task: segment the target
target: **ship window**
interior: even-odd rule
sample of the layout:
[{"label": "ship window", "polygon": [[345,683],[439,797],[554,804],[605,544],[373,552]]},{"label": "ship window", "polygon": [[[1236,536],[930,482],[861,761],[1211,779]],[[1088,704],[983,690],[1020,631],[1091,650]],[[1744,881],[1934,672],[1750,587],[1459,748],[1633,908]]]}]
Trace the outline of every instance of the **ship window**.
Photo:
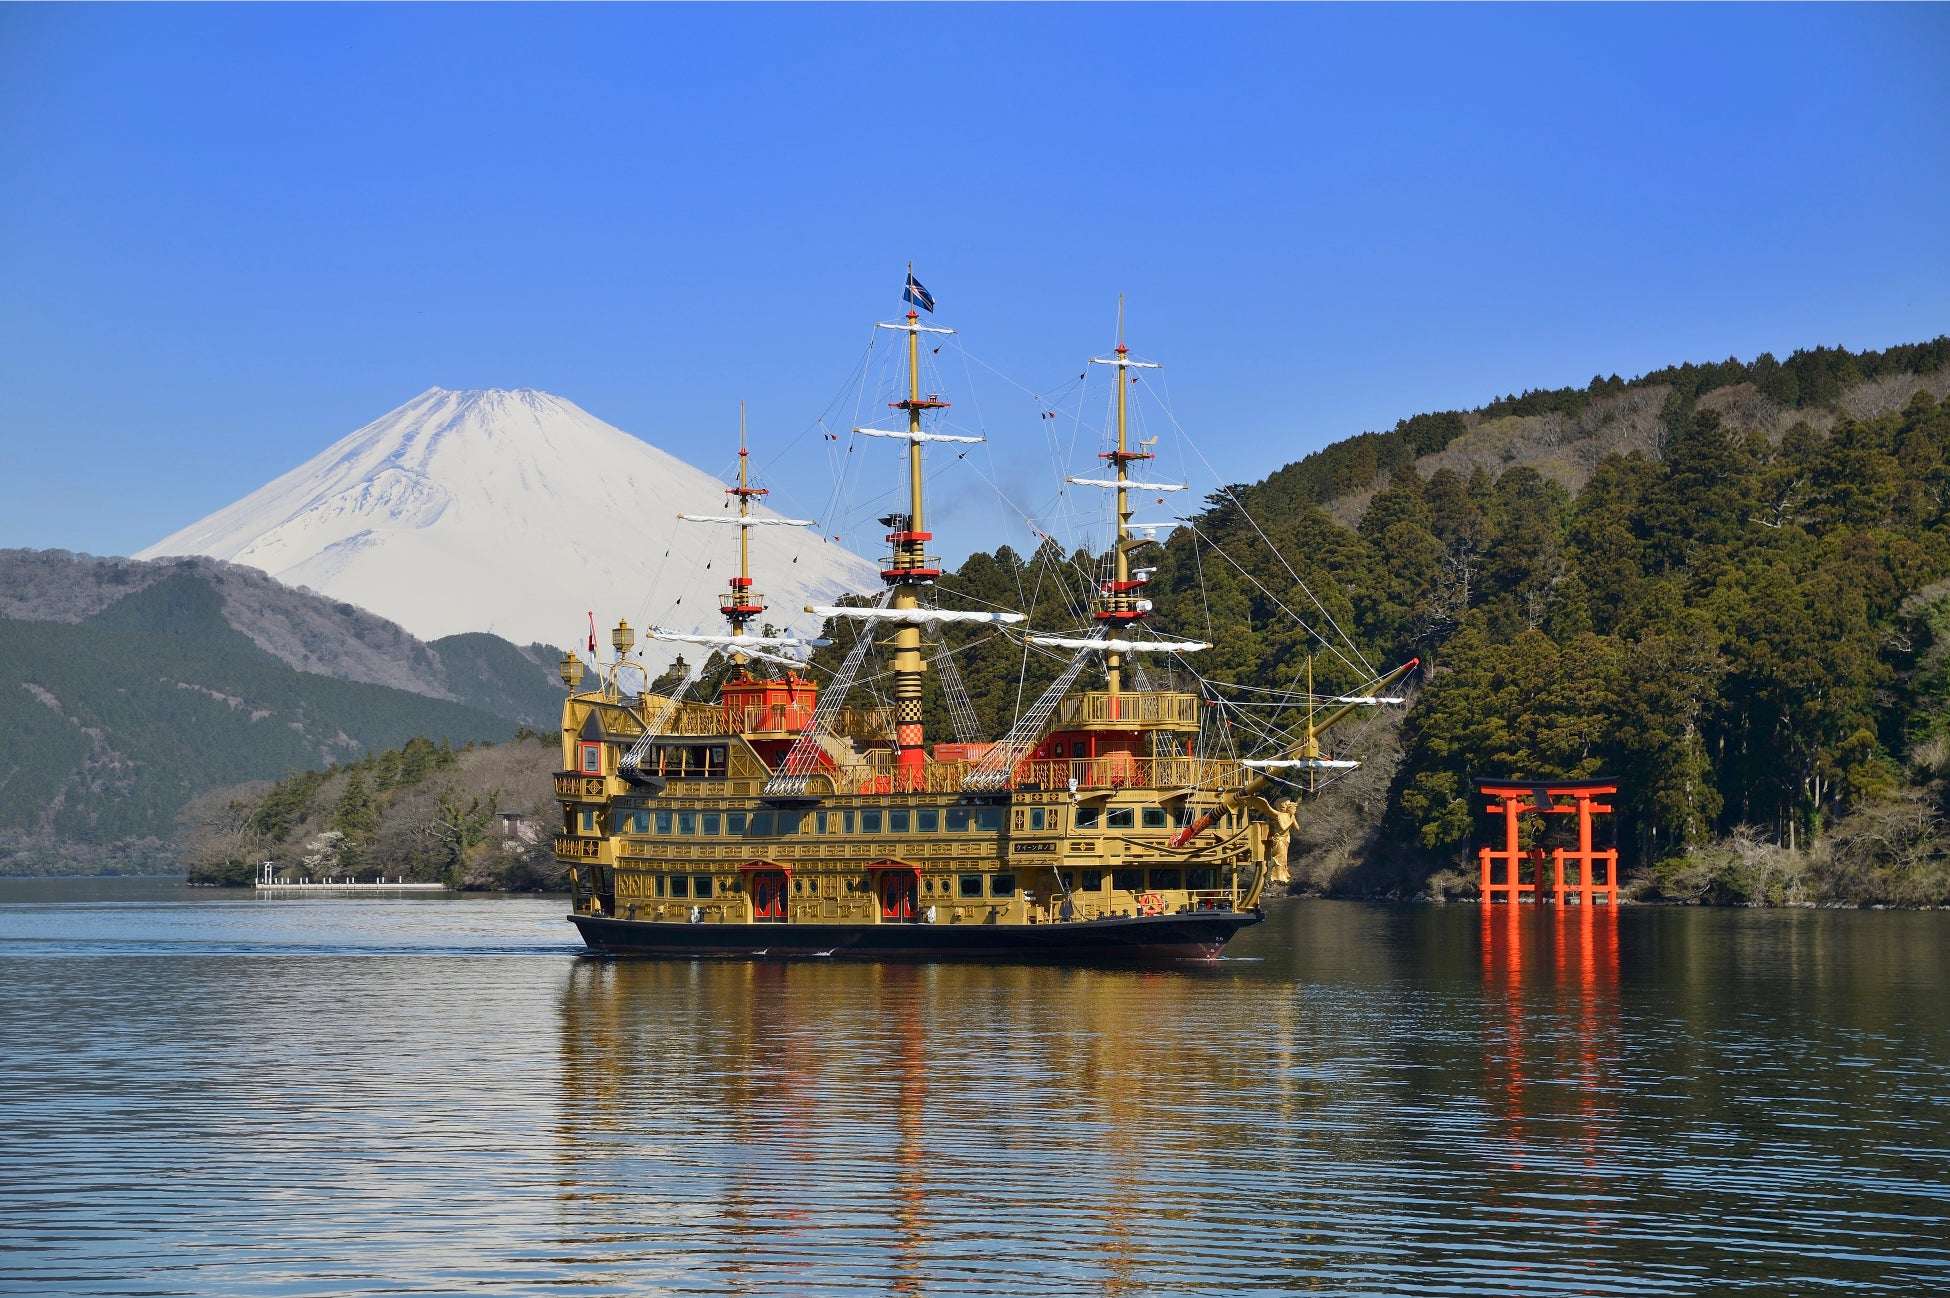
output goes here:
[{"label": "ship window", "polygon": [[940,814],[938,809],[920,809],[917,815],[919,832],[928,833],[938,832],[940,828]]},{"label": "ship window", "polygon": [[1099,827],[1100,808],[1092,806],[1079,806],[1075,813],[1075,827],[1080,830],[1093,830]]},{"label": "ship window", "polygon": [[992,875],[990,879],[990,893],[992,897],[1009,897],[1015,895],[1016,889],[1016,876],[1012,873]]},{"label": "ship window", "polygon": [[1029,810],[1029,825],[1032,830],[1044,830],[1046,826],[1046,809],[1042,807],[1036,807]]},{"label": "ship window", "polygon": [[879,834],[882,829],[882,812],[877,809],[860,811],[860,822],[861,832],[871,834]]},{"label": "ship window", "polygon": [[702,833],[708,836],[716,836],[721,833],[722,817],[717,813],[705,813],[702,817]]},{"label": "ship window", "polygon": [[851,809],[847,809],[842,812],[842,826],[843,832],[850,834],[855,831],[855,812]]},{"label": "ship window", "polygon": [[998,808],[981,808],[975,813],[976,827],[979,832],[999,832],[1002,826],[1002,811]]},{"label": "ship window", "polygon": [[818,890],[818,880],[815,876],[807,881],[808,890],[812,893],[817,894]]},{"label": "ship window", "polygon": [[742,835],[746,832],[748,820],[746,813],[729,813],[727,817],[727,833],[733,835]]},{"label": "ship window", "polygon": [[781,835],[798,834],[802,817],[802,813],[790,811],[777,812],[777,832]]},{"label": "ship window", "polygon": [[773,813],[769,812],[752,813],[751,822],[751,833],[756,836],[768,837],[773,835],[775,818]]},{"label": "ship window", "polygon": [[966,808],[955,807],[946,810],[946,829],[950,832],[963,832],[967,830],[969,822],[969,813]]},{"label": "ship window", "polygon": [[1100,870],[1084,870],[1082,874],[1082,891],[1095,892],[1102,890],[1104,881],[1104,872]]},{"label": "ship window", "polygon": [[1154,869],[1149,872],[1149,882],[1152,890],[1171,889],[1178,889],[1181,885],[1181,871],[1175,868],[1169,869]]},{"label": "ship window", "polygon": [[654,892],[656,896],[661,897],[665,896],[666,892],[666,877],[660,874],[654,876]]},{"label": "ship window", "polygon": [[1218,887],[1216,867],[1199,867],[1191,869],[1188,873],[1188,888],[1195,890],[1212,890]]},{"label": "ship window", "polygon": [[1130,829],[1135,827],[1135,809],[1130,807],[1114,807],[1107,810],[1106,827],[1110,829]]},{"label": "ship window", "polygon": [[583,774],[598,775],[603,773],[602,745],[598,743],[585,743],[580,744],[580,769]]},{"label": "ship window", "polygon": [[959,895],[965,898],[982,896],[983,883],[981,875],[960,875],[958,881]]},{"label": "ship window", "polygon": [[666,811],[660,811],[655,814],[655,825],[656,833],[660,835],[668,835],[672,832],[673,822],[673,813]]},{"label": "ship window", "polygon": [[1194,813],[1188,803],[1182,803],[1173,810],[1173,825],[1178,828],[1184,828],[1189,826],[1194,818]]},{"label": "ship window", "polygon": [[693,895],[698,898],[709,898],[712,894],[712,876],[694,876],[692,880],[693,888]]},{"label": "ship window", "polygon": [[684,898],[688,896],[688,890],[689,880],[687,876],[673,875],[670,879],[670,896],[674,898]]},{"label": "ship window", "polygon": [[598,832],[598,813],[592,809],[583,809],[579,814],[579,827],[581,833],[592,835]]},{"label": "ship window", "polygon": [[1112,875],[1112,885],[1114,889],[1133,893],[1143,890],[1143,871],[1136,869],[1116,869]]},{"label": "ship window", "polygon": [[1167,819],[1165,809],[1161,807],[1145,807],[1142,812],[1142,827],[1148,829],[1161,829],[1167,827]]},{"label": "ship window", "polygon": [[823,811],[815,812],[815,825],[816,833],[823,835],[827,833],[829,828],[829,813]]},{"label": "ship window", "polygon": [[910,832],[912,813],[908,808],[897,808],[888,810],[888,826],[889,832],[897,834],[905,834]]},{"label": "ship window", "polygon": [[695,835],[697,831],[697,817],[695,813],[689,812],[677,813],[677,833],[684,835]]},{"label": "ship window", "polygon": [[709,763],[707,774],[714,776],[721,776],[725,774],[727,765],[727,749],[722,746],[714,746],[709,749],[708,757]]}]

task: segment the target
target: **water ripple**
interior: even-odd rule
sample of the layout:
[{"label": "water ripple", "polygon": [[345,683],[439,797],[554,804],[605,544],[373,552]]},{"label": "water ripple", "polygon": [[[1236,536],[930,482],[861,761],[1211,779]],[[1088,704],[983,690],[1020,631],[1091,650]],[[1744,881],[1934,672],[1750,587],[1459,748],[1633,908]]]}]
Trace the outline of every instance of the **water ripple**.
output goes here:
[{"label": "water ripple", "polygon": [[1283,906],[1215,969],[1136,971],[968,966],[577,960],[557,899],[256,900],[149,885],[0,885],[0,1290],[98,1294],[746,1293],[1155,1294],[1322,1291],[1431,1294],[1668,1294],[1832,1288],[1903,1294],[1950,1287],[1950,1026],[1943,993],[1950,915],[1639,913],[1593,917],[1314,903]]}]

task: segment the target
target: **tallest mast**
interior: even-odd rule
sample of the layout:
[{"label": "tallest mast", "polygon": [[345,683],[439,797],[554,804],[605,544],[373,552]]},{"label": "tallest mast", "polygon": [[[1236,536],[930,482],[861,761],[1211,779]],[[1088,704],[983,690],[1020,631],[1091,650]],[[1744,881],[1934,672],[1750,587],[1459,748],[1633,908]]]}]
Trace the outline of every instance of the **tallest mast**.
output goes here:
[{"label": "tallest mast", "polygon": [[926,760],[922,708],[925,662],[922,652],[922,627],[911,615],[920,608],[920,589],[940,577],[939,563],[924,553],[932,534],[924,530],[922,443],[930,438],[922,431],[922,412],[948,407],[949,403],[921,392],[919,335],[927,329],[919,323],[918,306],[932,307],[932,298],[915,282],[910,264],[906,297],[912,305],[905,318],[908,337],[908,391],[906,400],[889,404],[907,415],[909,510],[882,518],[893,552],[882,577],[892,588],[891,608],[910,617],[896,622],[893,665],[897,763],[917,783]]}]

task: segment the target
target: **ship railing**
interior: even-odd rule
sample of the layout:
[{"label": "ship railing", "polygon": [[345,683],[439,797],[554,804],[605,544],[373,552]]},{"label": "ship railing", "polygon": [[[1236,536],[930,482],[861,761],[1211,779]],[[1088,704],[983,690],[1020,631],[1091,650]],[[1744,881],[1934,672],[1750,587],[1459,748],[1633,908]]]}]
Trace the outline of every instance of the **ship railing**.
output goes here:
[{"label": "ship railing", "polygon": [[1019,764],[1013,777],[1016,788],[1030,783],[1045,789],[1068,789],[1074,784],[1078,790],[1113,790],[1121,788],[1176,789],[1212,786],[1237,771],[1237,764],[1190,757],[1144,757],[1119,753],[1090,758],[1031,760]]},{"label": "ship railing", "polygon": [[848,767],[837,773],[835,780],[839,792],[844,794],[921,793],[958,792],[972,765],[965,761],[929,761],[918,767],[906,767],[895,764],[877,763]]},{"label": "ship railing", "polygon": [[1122,691],[1114,698],[1106,691],[1093,691],[1067,696],[1059,704],[1055,723],[1058,728],[1080,724],[1120,721],[1159,723],[1163,722],[1197,726],[1199,719],[1197,694],[1168,691]]},{"label": "ship railing", "polygon": [[[667,721],[663,733],[675,737],[725,736],[752,733],[783,733],[801,730],[813,711],[805,705],[782,704],[728,709],[719,704],[689,703],[678,706]],[[873,740],[890,738],[894,733],[892,708],[841,708],[835,717],[831,732],[843,738]]]},{"label": "ship railing", "polygon": [[[1123,753],[1094,758],[1026,761],[1017,765],[1010,787],[1020,790],[1028,786],[1051,791],[1069,790],[1074,779],[1077,791],[1114,791],[1125,788],[1172,791],[1195,788],[1216,788],[1228,781],[1236,782],[1240,773],[1236,763],[1186,757],[1136,757]],[[836,772],[821,772],[832,777],[837,794],[858,794],[961,791],[974,762],[931,760],[916,768],[884,761],[847,766]]]}]

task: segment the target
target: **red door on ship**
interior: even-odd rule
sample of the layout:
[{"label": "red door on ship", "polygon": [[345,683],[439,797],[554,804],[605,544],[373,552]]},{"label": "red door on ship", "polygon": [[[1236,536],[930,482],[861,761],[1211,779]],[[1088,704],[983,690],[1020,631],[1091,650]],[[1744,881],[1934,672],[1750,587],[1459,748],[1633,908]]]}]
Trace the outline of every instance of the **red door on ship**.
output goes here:
[{"label": "red door on ship", "polygon": [[755,921],[784,922],[786,918],[787,877],[783,871],[755,871],[751,876],[751,888]]},{"label": "red door on ship", "polygon": [[915,874],[890,871],[881,875],[881,895],[883,920],[912,920],[916,917],[917,899],[917,880]]}]

